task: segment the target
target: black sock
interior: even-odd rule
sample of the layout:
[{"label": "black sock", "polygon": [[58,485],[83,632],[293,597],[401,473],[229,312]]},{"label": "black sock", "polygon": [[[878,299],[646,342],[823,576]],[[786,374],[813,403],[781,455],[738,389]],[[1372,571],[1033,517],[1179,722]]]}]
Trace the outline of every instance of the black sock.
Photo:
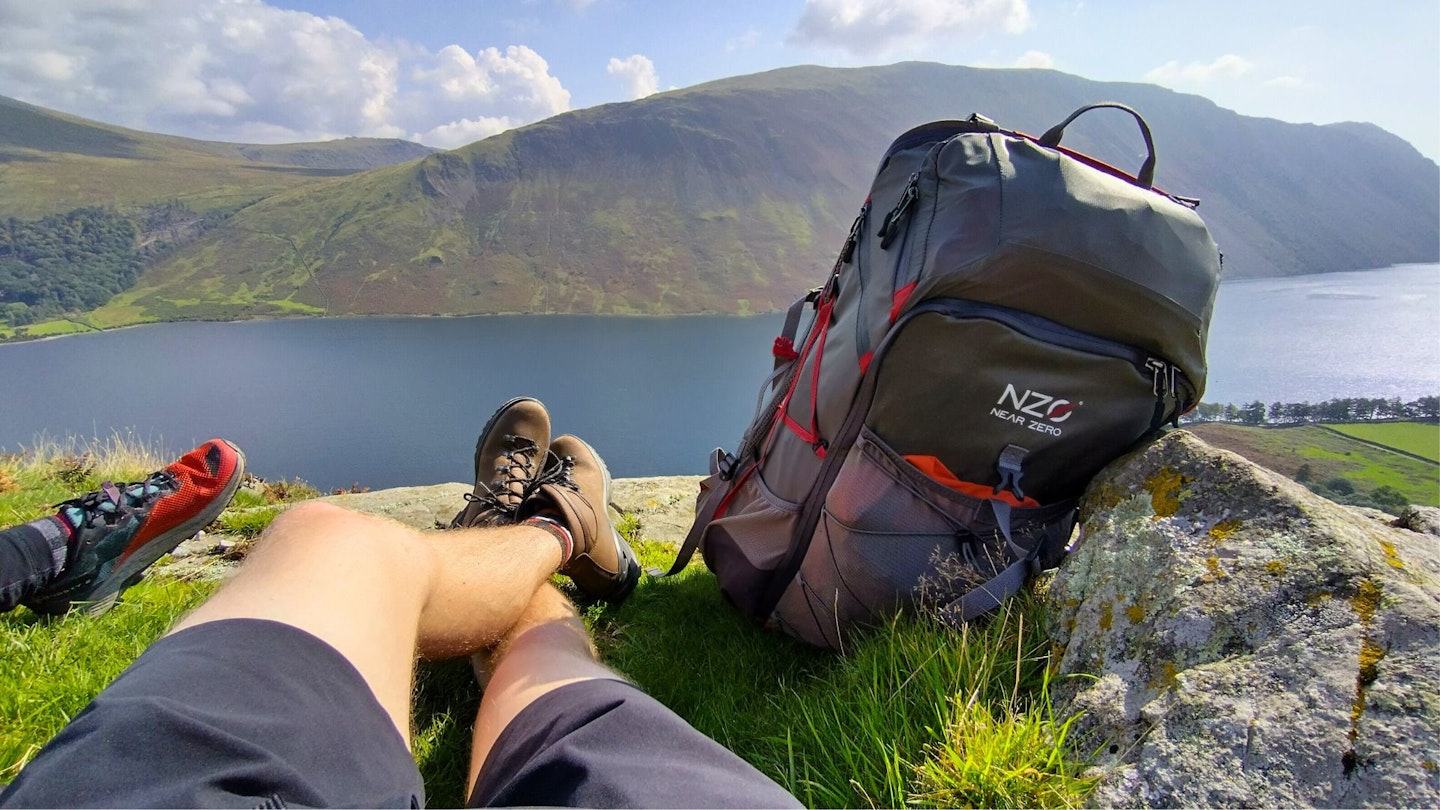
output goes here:
[{"label": "black sock", "polygon": [[74,531],[57,516],[48,516],[32,522],[0,531],[0,612],[7,611],[34,595],[62,572],[67,561],[69,540]]}]

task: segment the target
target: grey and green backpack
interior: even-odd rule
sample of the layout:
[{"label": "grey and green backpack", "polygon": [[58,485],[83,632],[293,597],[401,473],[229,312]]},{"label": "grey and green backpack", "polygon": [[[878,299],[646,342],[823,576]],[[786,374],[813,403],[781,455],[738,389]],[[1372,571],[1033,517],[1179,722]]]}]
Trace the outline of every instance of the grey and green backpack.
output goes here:
[{"label": "grey and green backpack", "polygon": [[[1005,130],[981,116],[926,124],[899,136],[887,152],[828,280],[792,306],[774,346],[775,370],[763,387],[758,412],[733,455],[716,449],[697,506],[697,517],[671,572],[681,570],[698,547],[726,597],[743,613],[816,645],[842,649],[848,632],[899,610],[925,606],[951,622],[968,621],[996,607],[1039,570],[1059,564],[1074,526],[1078,498],[1095,472],[1196,405],[1206,384],[1205,341],[1221,268],[1219,251],[1190,200],[1154,188],[1155,153],[1146,122],[1130,108],[1108,102],[1082,108],[1038,138]],[[1138,121],[1149,154],[1135,177],[1059,145],[1066,125],[1096,106],[1122,109]]]}]

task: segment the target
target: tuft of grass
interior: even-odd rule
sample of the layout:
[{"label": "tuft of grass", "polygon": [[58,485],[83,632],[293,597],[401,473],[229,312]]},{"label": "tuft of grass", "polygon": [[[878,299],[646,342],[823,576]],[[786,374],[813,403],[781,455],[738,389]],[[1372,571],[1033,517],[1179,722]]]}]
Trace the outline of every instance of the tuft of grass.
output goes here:
[{"label": "tuft of grass", "polygon": [[21,610],[0,616],[0,683],[6,686],[0,689],[0,782],[9,782],[39,749],[184,613],[199,605],[213,588],[213,584],[150,579],[128,590],[123,600],[102,616],[91,616],[78,612],[53,620]]},{"label": "tuft of grass", "polygon": [[261,488],[261,494],[264,502],[269,504],[288,503],[320,497],[322,493],[301,479],[297,478],[292,480],[282,480],[271,482],[264,482]]},{"label": "tuft of grass", "polygon": [[632,512],[621,512],[619,517],[615,522],[615,529],[632,545],[639,542],[642,529],[642,523],[638,515]]},{"label": "tuft of grass", "polygon": [[243,510],[230,509],[222,513],[216,522],[222,532],[249,540],[257,538],[284,509],[279,506],[262,506]]},{"label": "tuft of grass", "polygon": [[412,724],[412,749],[426,786],[426,805],[433,807],[462,807],[468,797],[469,789],[467,782],[471,733],[482,694],[467,659],[459,659],[438,663],[420,663],[416,672],[414,708]]},{"label": "tuft of grass", "polygon": [[248,509],[267,505],[269,503],[262,492],[251,486],[243,486],[236,491],[228,509],[237,510]]},{"label": "tuft of grass", "polygon": [[19,453],[0,455],[0,482],[9,482],[0,487],[0,527],[29,521],[53,512],[53,505],[99,487],[105,481],[136,481],[169,464],[172,457],[156,442],[117,432],[107,438],[82,439],[72,436],[63,439],[41,436]]}]

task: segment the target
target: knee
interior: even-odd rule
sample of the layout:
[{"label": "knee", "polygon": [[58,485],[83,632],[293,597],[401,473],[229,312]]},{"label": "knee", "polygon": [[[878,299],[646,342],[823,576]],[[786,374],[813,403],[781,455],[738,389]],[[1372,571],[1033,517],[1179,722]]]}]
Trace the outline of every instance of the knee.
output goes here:
[{"label": "knee", "polygon": [[343,526],[361,515],[326,502],[316,501],[306,501],[291,507],[275,518],[266,530],[265,535],[282,534],[300,534],[308,536],[323,536],[332,534],[334,529]]},{"label": "knee", "polygon": [[409,531],[404,527],[381,518],[359,513],[324,502],[310,501],[295,505],[277,517],[259,538],[258,545],[262,547],[282,546],[293,547],[350,549],[372,537],[385,537],[390,544],[397,540],[396,535]]},{"label": "knee", "polygon": [[349,510],[329,503],[307,502],[298,504],[274,520],[256,542],[245,565],[275,565],[299,568],[321,560],[326,567],[343,566],[351,577],[360,577],[359,569],[371,565],[392,575],[410,575],[424,571],[431,560],[416,531],[392,520]]}]

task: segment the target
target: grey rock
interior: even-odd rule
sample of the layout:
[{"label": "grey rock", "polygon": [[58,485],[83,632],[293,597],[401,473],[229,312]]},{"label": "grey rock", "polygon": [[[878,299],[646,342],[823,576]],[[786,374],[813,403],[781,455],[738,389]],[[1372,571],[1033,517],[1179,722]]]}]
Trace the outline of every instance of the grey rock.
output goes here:
[{"label": "grey rock", "polygon": [[404,487],[358,493],[345,493],[323,497],[319,500],[355,511],[389,518],[415,529],[431,529],[447,525],[465,505],[464,494],[473,491],[474,484],[447,483],[435,485]]},{"label": "grey rock", "polygon": [[1083,712],[1075,727],[1081,744],[1100,751],[1100,784],[1091,801],[1100,806],[1440,806],[1440,544],[1347,511],[1290,481],[1179,431],[1109,466],[1088,489],[1078,546],[1049,585],[1058,673],[1057,712]]},{"label": "grey rock", "polygon": [[633,515],[639,521],[639,539],[676,545],[683,541],[694,519],[696,498],[702,476],[667,476],[616,480],[612,483],[611,504],[622,512]]},{"label": "grey rock", "polygon": [[1394,515],[1387,513],[1380,509],[1350,505],[1340,504],[1345,509],[1358,516],[1387,525],[1394,526],[1396,519]]},{"label": "grey rock", "polygon": [[1440,536],[1440,508],[1411,505],[1407,508],[1396,522],[1397,526],[1419,533]]},{"label": "grey rock", "polygon": [[[613,480],[610,505],[619,512],[633,514],[639,523],[641,539],[675,544],[683,539],[694,517],[694,502],[701,476],[669,476]],[[464,494],[472,490],[473,484],[449,483],[437,485],[397,488],[364,493],[351,493],[328,496],[320,499],[355,511],[387,517],[417,529],[435,528],[437,523],[445,526],[464,505]],[[612,510],[612,518],[619,517]]]}]

